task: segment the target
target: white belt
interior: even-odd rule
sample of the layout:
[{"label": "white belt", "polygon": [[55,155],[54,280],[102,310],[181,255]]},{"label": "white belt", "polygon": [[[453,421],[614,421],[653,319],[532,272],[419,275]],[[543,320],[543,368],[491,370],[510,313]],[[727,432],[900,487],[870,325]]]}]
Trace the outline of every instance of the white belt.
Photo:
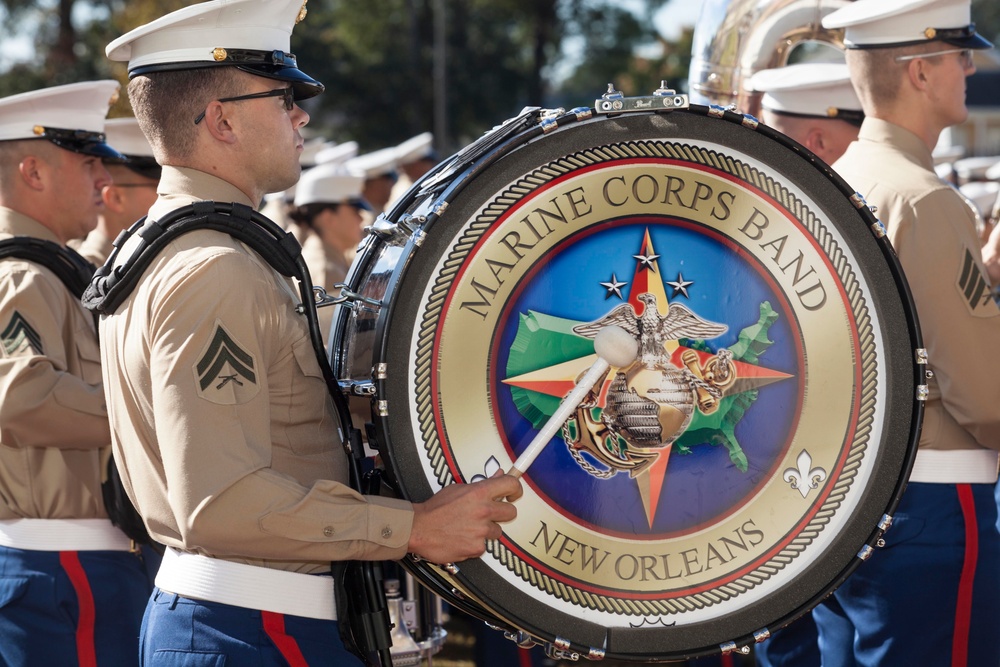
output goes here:
[{"label": "white belt", "polygon": [[133,546],[130,539],[107,519],[14,519],[0,521],[0,546],[25,550],[46,551],[131,551]]},{"label": "white belt", "polygon": [[996,451],[984,449],[972,450],[949,450],[919,449],[909,478],[911,482],[965,484],[977,483],[992,484],[998,481],[998,462],[1000,455]]},{"label": "white belt", "polygon": [[232,562],[179,551],[167,547],[155,579],[156,586],[162,590],[185,597],[258,610],[324,620],[337,620],[334,598],[334,583],[332,577],[302,574]]}]

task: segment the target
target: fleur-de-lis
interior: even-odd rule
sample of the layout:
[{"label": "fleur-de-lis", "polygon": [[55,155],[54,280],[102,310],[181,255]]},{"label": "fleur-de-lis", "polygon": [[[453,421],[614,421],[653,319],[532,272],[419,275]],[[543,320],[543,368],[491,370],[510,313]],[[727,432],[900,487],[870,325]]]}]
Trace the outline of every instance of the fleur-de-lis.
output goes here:
[{"label": "fleur-de-lis", "polygon": [[812,459],[807,450],[803,449],[796,459],[797,468],[789,468],[784,471],[783,476],[784,481],[789,482],[791,487],[799,491],[803,498],[806,498],[810,490],[818,488],[820,483],[827,478],[827,472],[821,467],[812,468]]},{"label": "fleur-de-lis", "polygon": [[472,483],[492,477],[501,467],[499,461],[494,456],[490,456],[484,465],[484,475],[476,474],[471,479]]}]

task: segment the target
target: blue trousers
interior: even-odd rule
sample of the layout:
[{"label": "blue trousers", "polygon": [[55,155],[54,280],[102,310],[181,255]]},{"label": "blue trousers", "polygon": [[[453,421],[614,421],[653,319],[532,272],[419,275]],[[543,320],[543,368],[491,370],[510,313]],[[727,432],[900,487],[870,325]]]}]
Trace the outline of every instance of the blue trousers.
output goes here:
[{"label": "blue trousers", "polygon": [[824,667],[893,667],[905,665],[932,665],[936,667],[994,667],[1000,664],[1000,540],[994,485],[910,483],[902,498],[892,528],[885,534],[886,544],[863,563],[834,594],[834,598],[814,609]]},{"label": "blue trousers", "polygon": [[818,643],[818,631],[811,613],[807,613],[791,624],[773,632],[770,638],[754,646],[754,654],[757,667],[820,667],[821,661]]},{"label": "blue trousers", "polygon": [[142,560],[133,553],[114,551],[69,551],[59,552],[31,551],[0,547],[0,665],[7,667],[32,667],[46,665],[93,667],[125,667],[138,664],[138,639],[143,610],[152,588]]},{"label": "blue trousers", "polygon": [[338,622],[265,612],[181,597],[156,588],[150,597],[142,623],[140,664],[146,667],[218,667],[225,665],[291,667],[319,666],[360,667],[362,663],[345,648],[340,638]]}]

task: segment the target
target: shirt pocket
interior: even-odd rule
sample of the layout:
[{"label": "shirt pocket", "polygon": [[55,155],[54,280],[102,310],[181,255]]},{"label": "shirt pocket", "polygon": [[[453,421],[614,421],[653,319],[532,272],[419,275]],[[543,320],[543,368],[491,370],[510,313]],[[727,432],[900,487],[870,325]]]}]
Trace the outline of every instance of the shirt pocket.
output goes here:
[{"label": "shirt pocket", "polygon": [[287,411],[289,422],[285,430],[288,435],[288,446],[294,453],[302,455],[315,455],[331,449],[331,445],[338,436],[332,411],[332,400],[329,395],[327,386],[311,343],[307,336],[295,342],[292,347],[295,368],[291,369],[291,390],[288,396],[290,403]]}]

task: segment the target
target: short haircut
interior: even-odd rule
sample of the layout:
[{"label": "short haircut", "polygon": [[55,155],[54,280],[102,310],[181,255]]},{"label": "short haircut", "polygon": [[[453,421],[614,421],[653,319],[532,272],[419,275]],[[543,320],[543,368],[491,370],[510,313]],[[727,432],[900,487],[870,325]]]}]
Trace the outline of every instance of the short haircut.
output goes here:
[{"label": "short haircut", "polygon": [[896,57],[934,52],[942,49],[942,42],[933,41],[921,44],[886,48],[862,49],[848,49],[845,54],[852,82],[866,113],[891,105],[894,99],[898,96],[905,72],[909,65],[910,61],[897,62]]},{"label": "short haircut", "polygon": [[159,163],[171,163],[185,160],[194,148],[197,129],[194,120],[215,99],[240,95],[247,84],[233,67],[209,67],[205,68],[170,71],[159,71],[137,76],[130,81],[128,91],[130,102],[139,125],[148,140]]},{"label": "short haircut", "polygon": [[0,141],[0,193],[5,199],[13,195],[13,184],[16,178],[20,163],[30,155],[34,155],[48,162],[54,162],[62,157],[63,150],[45,139],[26,139],[22,140],[14,140]]}]

